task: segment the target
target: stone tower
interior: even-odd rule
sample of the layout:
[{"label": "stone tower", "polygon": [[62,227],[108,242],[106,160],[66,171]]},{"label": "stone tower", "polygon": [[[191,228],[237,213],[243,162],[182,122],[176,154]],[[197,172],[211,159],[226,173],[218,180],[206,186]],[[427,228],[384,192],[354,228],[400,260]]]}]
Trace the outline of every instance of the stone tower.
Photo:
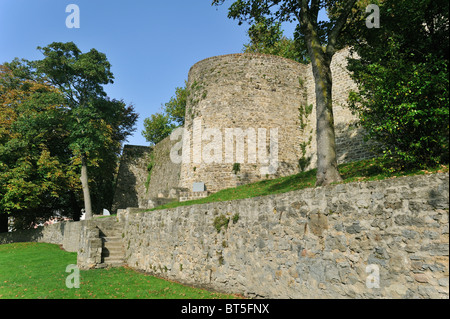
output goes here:
[{"label": "stone tower", "polygon": [[[213,57],[200,61],[190,69],[187,87],[190,92],[187,104],[185,128],[190,141],[183,146],[189,146],[189,160],[181,164],[180,181],[179,186],[190,190],[195,182],[204,182],[208,191],[212,192],[265,179],[295,174],[304,169],[314,168],[316,163],[315,108],[315,89],[311,66],[302,64],[281,57],[261,54],[233,54]],[[349,51],[343,50],[335,55],[332,65],[334,84],[333,88],[335,121],[338,159],[340,163],[362,159],[370,156],[364,146],[362,133],[355,126],[357,119],[346,106],[349,90],[357,88],[346,70],[346,59]],[[273,159],[276,165],[271,165]],[[276,158],[270,158],[275,154]]]},{"label": "stone tower", "polygon": [[[208,191],[214,192],[218,190],[260,180],[269,177],[285,176],[298,172],[301,134],[299,116],[299,106],[307,102],[301,80],[304,76],[307,66],[280,57],[256,54],[234,54],[209,58],[194,65],[189,72],[188,85],[190,96],[187,103],[185,128],[190,137],[190,161],[181,165],[180,186],[190,189],[193,182],[205,182]],[[270,171],[271,155],[277,151],[277,166]]]}]

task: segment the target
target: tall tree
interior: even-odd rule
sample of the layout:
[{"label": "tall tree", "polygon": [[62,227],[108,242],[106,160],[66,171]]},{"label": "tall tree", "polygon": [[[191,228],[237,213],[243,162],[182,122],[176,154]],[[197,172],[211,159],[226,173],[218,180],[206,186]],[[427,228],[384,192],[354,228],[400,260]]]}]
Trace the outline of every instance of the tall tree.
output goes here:
[{"label": "tall tree", "polygon": [[175,91],[175,95],[164,105],[164,112],[168,115],[171,122],[178,126],[183,126],[185,122],[185,117],[187,100],[190,94],[190,92],[187,87],[187,82],[185,82],[185,87],[176,87]]},{"label": "tall tree", "polygon": [[32,62],[38,73],[47,79],[64,94],[68,108],[68,112],[71,119],[70,124],[70,148],[79,157],[81,166],[81,177],[86,217],[88,219],[93,218],[88,170],[89,164],[95,164],[94,158],[98,158],[100,145],[111,143],[111,134],[113,129],[106,119],[108,112],[113,112],[110,108],[120,105],[116,103],[102,103],[103,109],[99,107],[99,100],[105,99],[106,95],[102,86],[113,82],[114,77],[110,69],[111,65],[104,54],[93,49],[83,54],[73,42],[64,43],[55,42],[43,48],[37,47],[44,54],[44,59]]},{"label": "tall tree", "polygon": [[[316,100],[317,136],[317,185],[324,185],[343,180],[338,172],[335,140],[334,119],[332,105],[332,85],[331,62],[334,55],[340,47],[339,36],[348,23],[348,19],[352,12],[357,0],[259,0],[237,0],[230,6],[228,17],[239,20],[239,24],[245,22],[254,23],[263,17],[271,23],[275,22],[296,21],[302,38],[304,39],[311,62],[315,83]],[[319,11],[326,8],[329,15],[329,21],[319,21]],[[211,5],[222,5],[226,0],[213,0]]]}]

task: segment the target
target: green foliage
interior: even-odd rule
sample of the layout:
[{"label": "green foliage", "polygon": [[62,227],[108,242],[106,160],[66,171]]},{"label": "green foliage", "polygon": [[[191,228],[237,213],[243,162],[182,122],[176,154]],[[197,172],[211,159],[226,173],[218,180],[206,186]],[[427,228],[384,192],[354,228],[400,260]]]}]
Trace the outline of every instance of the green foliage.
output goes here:
[{"label": "green foliage", "polygon": [[224,228],[226,229],[228,226],[230,219],[225,216],[226,215],[221,214],[214,219],[213,224],[213,225],[219,234],[223,227]]},{"label": "green foliage", "polygon": [[155,113],[157,114],[152,114],[150,118],[146,118],[144,121],[144,130],[142,134],[150,144],[150,145],[154,145],[158,143],[170,135],[173,130],[176,126],[171,122],[168,114],[160,113]]},{"label": "green foliage", "polygon": [[[335,0],[301,1],[261,0],[234,0],[228,10],[228,18],[238,20],[239,25],[246,22],[254,26],[249,33],[250,36],[254,35],[257,43],[265,43],[270,45],[275,40],[280,39],[280,35],[279,31],[280,23],[287,22],[297,22],[297,27],[294,36],[295,48],[297,51],[294,56],[297,61],[307,63],[311,57],[307,47],[308,40],[304,36],[310,31],[314,32],[313,46],[318,44],[326,49],[328,42],[330,51],[341,48],[347,44],[341,40],[336,36],[342,31],[353,21],[355,21],[355,10],[352,15],[352,9],[357,1],[353,0],[349,1]],[[326,10],[328,15],[329,20],[318,20],[320,10]],[[219,6],[223,4],[227,0],[212,0],[212,5]],[[307,17],[310,23],[301,23],[302,17]]]},{"label": "green foliage", "polygon": [[184,126],[187,100],[191,92],[186,87],[176,87],[175,94],[163,107],[161,111],[152,115],[144,120],[144,129],[141,133],[151,145],[155,145],[170,135],[176,127]]},{"label": "green foliage", "polygon": [[73,42],[64,43],[58,42],[54,42],[44,48],[38,47],[46,58],[32,62],[38,73],[50,80],[55,86],[59,87],[62,92],[68,99],[69,104],[74,108],[85,106],[95,97],[105,97],[106,95],[102,86],[113,82],[114,77],[110,70],[111,65],[107,60],[106,55],[93,49],[86,53],[82,53]]},{"label": "green foliage", "polygon": [[189,95],[189,91],[186,86],[184,87],[177,87],[175,90],[175,96],[172,97],[169,102],[165,104],[164,112],[168,114],[170,120],[179,126],[183,126],[185,121],[185,117],[187,100]]},{"label": "green foliage", "polygon": [[40,48],[44,54],[44,59],[32,62],[17,59],[0,67],[0,141],[0,192],[1,196],[0,213],[13,214],[16,228],[29,228],[38,220],[47,218],[56,212],[68,217],[78,218],[81,212],[82,202],[80,179],[81,156],[87,157],[90,174],[91,194],[94,211],[101,212],[103,208],[110,208],[114,191],[114,181],[121,144],[131,133],[137,119],[133,106],[128,106],[122,101],[108,99],[101,85],[113,82],[110,67],[105,55],[93,49],[85,54],[81,53],[74,43],[53,43],[44,48]]},{"label": "green foliage", "polygon": [[233,224],[235,224],[239,221],[240,217],[239,213],[235,213],[237,214],[234,214],[232,218]]},{"label": "green foliage", "polygon": [[350,94],[351,107],[360,117],[362,126],[368,132],[368,137],[378,141],[385,158],[398,157],[406,166],[425,166],[440,163],[448,163],[449,145],[449,94],[448,61],[449,44],[448,31],[448,1],[426,1],[422,0],[406,1],[385,0],[381,4],[382,28],[375,30],[360,30],[360,38],[354,47],[360,58],[350,60],[349,68],[353,73],[353,77],[358,84],[359,91]]},{"label": "green foliage", "polygon": [[309,58],[304,50],[302,50],[301,39],[296,31],[294,39],[287,38],[283,35],[283,31],[281,28],[281,23],[277,22],[270,24],[266,18],[262,17],[250,27],[247,33],[250,39],[249,43],[244,45],[244,53],[258,53],[269,54],[284,57],[302,63],[309,63]]},{"label": "green foliage", "polygon": [[233,171],[235,175],[239,172],[240,172],[240,163],[234,163],[232,168],[232,172]]},{"label": "green foliage", "polygon": [[31,227],[36,218],[44,218],[49,216],[57,209],[63,212],[67,209],[64,204],[64,196],[68,196],[66,189],[77,191],[78,183],[70,157],[66,152],[67,143],[65,143],[68,133],[65,127],[65,109],[61,106],[65,103],[62,94],[55,88],[48,84],[21,78],[15,74],[23,74],[24,65],[15,64],[8,66],[0,66],[0,212],[15,216],[15,228],[26,228]]},{"label": "green foliage", "polygon": [[313,104],[306,105],[302,104],[301,104],[299,108],[299,115],[300,125],[300,129],[303,130],[305,129],[308,123],[308,118],[311,114],[313,110]]},{"label": "green foliage", "polygon": [[[311,162],[311,156],[308,157],[306,156],[307,152],[307,147],[311,145],[312,140],[312,136],[311,135],[308,141],[300,142],[301,156],[299,159],[298,163],[300,170],[300,171],[304,171],[309,165]],[[299,108],[299,114],[300,128],[303,132],[307,126],[308,122],[308,118],[311,114],[313,110],[313,105],[311,104],[307,105],[301,104]]]}]

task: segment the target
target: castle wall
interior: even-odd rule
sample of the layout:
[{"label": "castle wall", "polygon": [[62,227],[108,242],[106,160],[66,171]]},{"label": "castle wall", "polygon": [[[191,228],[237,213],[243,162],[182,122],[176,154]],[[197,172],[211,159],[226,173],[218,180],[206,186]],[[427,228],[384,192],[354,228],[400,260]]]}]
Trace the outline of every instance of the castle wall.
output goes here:
[{"label": "castle wall", "polygon": [[[190,93],[186,109],[186,122],[185,127],[189,136],[189,160],[181,165],[180,187],[191,189],[193,182],[205,182],[208,191],[215,192],[219,190],[265,179],[295,174],[300,171],[299,160],[302,160],[304,170],[315,168],[317,159],[316,148],[316,133],[315,86],[311,65],[304,65],[281,57],[259,54],[233,54],[209,58],[199,62],[192,67],[189,73],[188,86]],[[365,133],[357,125],[358,119],[347,106],[347,100],[350,90],[356,90],[356,85],[352,80],[346,67],[348,50],[342,50],[335,55],[331,66],[333,77],[333,106],[335,122],[338,164],[374,157],[363,138]],[[235,139],[233,157],[227,157],[227,129],[242,129],[244,133],[250,129],[255,135],[256,143],[256,156],[250,156],[249,145],[249,135],[245,136],[244,152],[242,158],[236,157],[237,143]],[[273,171],[267,170],[268,166],[259,155],[259,151],[265,149],[270,164],[270,156],[271,129],[277,129],[277,165]],[[259,138],[265,134],[258,129],[266,129],[265,143],[259,144]],[[238,172],[232,170],[235,162],[240,164]],[[216,149],[222,151],[218,156]]]},{"label": "castle wall", "polygon": [[[316,167],[316,135],[315,86],[311,65],[304,65],[281,57],[259,54],[232,54],[209,58],[199,62],[191,68],[187,85],[190,94],[187,101],[185,127],[189,140],[185,145],[189,154],[183,163],[175,163],[170,156],[170,152],[180,140],[167,138],[153,147],[125,146],[119,171],[112,212],[129,207],[151,208],[155,198],[177,197],[170,190],[184,188],[191,192],[194,182],[205,182],[207,191],[212,192],[270,178],[292,175]],[[335,122],[337,155],[339,164],[373,157],[369,149],[369,144],[363,141],[364,131],[357,126],[358,120],[346,105],[349,91],[357,89],[346,67],[348,50],[343,50],[335,54],[331,66],[333,77],[333,106]],[[149,163],[152,163],[151,181],[147,181]],[[271,142],[277,140],[277,148],[271,149]],[[271,158],[270,154],[277,154],[276,158]],[[239,146],[243,147],[239,153]]]},{"label": "castle wall", "polygon": [[171,189],[178,187],[180,176],[180,169],[181,165],[171,160],[170,155],[171,150],[177,141],[171,141],[169,136],[165,139],[153,147],[153,152],[150,157],[150,161],[153,165],[151,171],[151,176],[148,188],[145,197],[145,201],[160,197],[168,197]]},{"label": "castle wall", "polygon": [[147,203],[147,194],[146,181],[148,174],[147,168],[150,161],[150,156],[152,152],[152,148],[143,146],[125,145],[122,154],[118,174],[116,181],[116,190],[113,198],[112,213],[116,213],[118,209],[124,209],[128,207],[146,207]]},{"label": "castle wall", "polygon": [[[161,197],[168,197],[171,189],[178,187],[180,176],[180,164],[174,163],[170,157],[170,152],[176,143],[168,137],[153,147],[125,145],[120,163],[117,181],[117,185],[114,197],[112,213],[116,213],[118,209],[124,209],[131,207],[147,208],[150,200]],[[151,163],[151,171],[149,175],[149,166]]]},{"label": "castle wall", "polygon": [[315,298],[449,298],[449,233],[448,222],[449,186],[448,173],[406,177],[372,182],[341,184],[255,198],[188,206],[143,213],[128,211],[118,217],[124,224],[124,241],[127,263],[129,267],[168,279],[230,293],[240,293],[249,297],[306,299]]}]

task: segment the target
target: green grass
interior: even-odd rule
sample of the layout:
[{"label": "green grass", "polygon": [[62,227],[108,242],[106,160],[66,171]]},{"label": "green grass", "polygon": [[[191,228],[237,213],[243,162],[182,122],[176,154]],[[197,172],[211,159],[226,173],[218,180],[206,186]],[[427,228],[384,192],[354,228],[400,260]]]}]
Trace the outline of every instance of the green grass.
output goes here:
[{"label": "green grass", "polygon": [[[223,190],[201,199],[183,202],[174,202],[148,210],[151,211],[190,205],[233,200],[283,193],[301,189],[315,187],[316,181],[316,169],[294,175],[275,179],[270,179],[250,184],[240,186]],[[346,183],[360,181],[371,181],[397,177],[449,171],[449,165],[442,165],[425,169],[413,168],[409,169],[405,169],[398,162],[379,159],[372,159],[339,165],[339,171],[343,179],[342,183]]]},{"label": "green grass", "polygon": [[15,244],[0,245],[0,299],[224,299],[235,298],[237,296],[215,293],[182,285],[178,283],[167,281],[126,268],[99,269],[84,271],[80,271],[80,289],[70,289],[66,287],[66,278],[72,273],[66,273],[66,266],[76,263],[76,253],[70,253],[62,250],[57,245],[37,243],[17,243]]}]

